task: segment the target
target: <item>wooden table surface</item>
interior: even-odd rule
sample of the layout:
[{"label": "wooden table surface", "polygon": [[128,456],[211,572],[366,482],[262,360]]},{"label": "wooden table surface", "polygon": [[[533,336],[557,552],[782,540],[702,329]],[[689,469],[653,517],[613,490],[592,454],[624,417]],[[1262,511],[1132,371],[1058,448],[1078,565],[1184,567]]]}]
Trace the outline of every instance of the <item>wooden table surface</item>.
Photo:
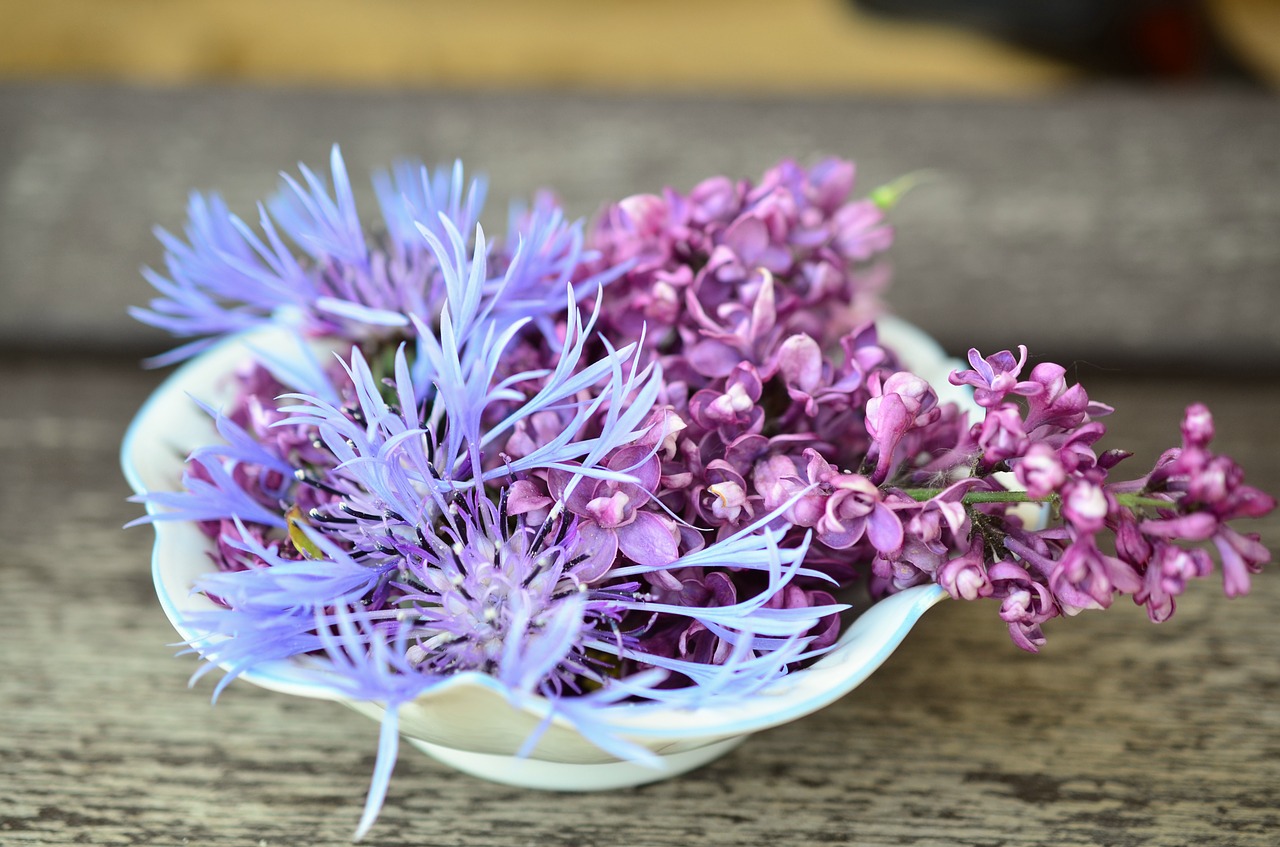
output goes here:
[{"label": "wooden table surface", "polygon": [[[1008,642],[994,605],[945,602],[929,613],[882,669],[844,700],[799,722],[759,734],[726,758],[674,781],[602,794],[560,795],[496,786],[448,771],[405,745],[371,845],[1101,845],[1228,845],[1274,847],[1280,838],[1280,579],[1273,569],[1257,578],[1251,596],[1227,601],[1213,582],[1193,587],[1170,622],[1155,627],[1132,605],[1050,624],[1045,653],[1027,657]],[[119,441],[133,412],[161,378],[137,368],[138,337],[86,332],[77,355],[59,355],[39,343],[38,319],[64,334],[88,320],[83,312],[55,308],[0,338],[6,351],[0,374],[0,750],[0,845],[328,845],[350,840],[373,764],[377,725],[341,707],[234,685],[210,708],[210,681],[186,689],[195,660],[171,658],[172,631],[154,599],[149,576],[150,529],[119,529],[139,513],[116,466]],[[146,240],[136,209],[171,218],[179,198],[123,196],[119,215],[106,203],[90,210],[61,195],[63,206],[23,206],[33,187],[17,178],[35,166],[89,169],[78,157],[105,136],[149,150],[164,146],[76,88],[0,92],[0,157],[0,241],[1,293],[84,290],[91,300],[105,287],[126,286],[119,257],[101,247],[129,227]],[[1119,406],[1107,444],[1135,449],[1134,471],[1176,440],[1180,408],[1195,399],[1216,410],[1220,448],[1241,460],[1255,485],[1280,493],[1280,381],[1273,370],[1212,365],[1244,359],[1229,337],[1198,374],[1148,369],[1085,373],[1091,394]],[[1200,208],[1238,222],[1235,280],[1276,280],[1279,268],[1254,230],[1274,212],[1275,176],[1249,128],[1237,144],[1257,155],[1226,175],[1246,198],[1205,198]],[[161,124],[176,95],[107,90],[101,99]],[[1010,105],[975,106],[1013,121],[1116,109],[1087,98],[1018,117]],[[1235,300],[1226,305],[1248,332],[1264,333],[1277,317]],[[943,234],[961,268],[981,261],[983,245],[962,243],[958,223]],[[1245,108],[1229,97],[1194,100],[1205,115]],[[16,100],[45,111],[13,135]],[[179,159],[210,141],[191,135],[168,139]],[[245,107],[218,106],[246,121],[269,95],[250,94]],[[1204,263],[1193,242],[1161,265]],[[78,280],[65,274],[89,266],[96,248],[106,273]],[[145,182],[141,152],[110,147]],[[1105,344],[1082,343],[1079,359],[1108,363]],[[1254,525],[1274,544],[1280,541],[1280,517]],[[547,150],[543,159],[568,173],[567,152]],[[1206,334],[1219,315],[1207,313],[1186,320]],[[1040,249],[1066,262],[1070,245],[1052,243]],[[1276,109],[1260,100],[1261,119],[1276,127]],[[32,146],[39,133],[77,143]],[[127,186],[126,173],[87,177]],[[26,150],[25,171],[15,165],[14,151]],[[58,238],[66,254],[43,254]],[[294,133],[307,121],[283,116]],[[622,113],[656,107],[623,103]],[[1144,175],[1158,196],[1159,174]],[[1135,260],[1136,277],[1155,272]]]}]

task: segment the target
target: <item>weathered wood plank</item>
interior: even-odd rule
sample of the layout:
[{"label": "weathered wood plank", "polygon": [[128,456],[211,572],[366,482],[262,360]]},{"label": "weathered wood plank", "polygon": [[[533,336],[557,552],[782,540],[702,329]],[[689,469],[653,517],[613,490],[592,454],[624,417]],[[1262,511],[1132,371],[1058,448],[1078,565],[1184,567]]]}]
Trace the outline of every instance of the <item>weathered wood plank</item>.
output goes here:
[{"label": "weathered wood plank", "polygon": [[[490,785],[449,772],[406,747],[370,845],[813,845],[1079,845],[1271,847],[1280,837],[1280,581],[1274,571],[1258,577],[1253,596],[1229,602],[1207,584],[1190,593],[1171,622],[1155,628],[1136,607],[1055,623],[1045,655],[1026,657],[1008,643],[992,606],[945,603],[926,617],[898,653],[857,692],[817,715],[756,737],[728,757],[684,778],[638,789],[577,796],[545,794]],[[184,688],[194,661],[170,659],[173,634],[153,598],[148,573],[150,532],[118,528],[137,513],[116,467],[116,448],[128,417],[158,380],[127,362],[20,359],[0,371],[0,464],[5,470],[0,519],[0,717],[0,843],[7,845],[324,845],[348,842],[373,764],[376,725],[339,707],[234,685],[214,709],[205,702],[210,684]],[[1273,422],[1280,416],[1280,392],[1275,382],[1167,381],[1108,377],[1090,380],[1093,395],[1121,404],[1113,444],[1137,447],[1135,462],[1148,463],[1175,437],[1178,410],[1192,396],[1210,402],[1218,413],[1220,445],[1244,461],[1257,485],[1280,491]],[[1280,518],[1258,524],[1273,543],[1280,537]]]}]

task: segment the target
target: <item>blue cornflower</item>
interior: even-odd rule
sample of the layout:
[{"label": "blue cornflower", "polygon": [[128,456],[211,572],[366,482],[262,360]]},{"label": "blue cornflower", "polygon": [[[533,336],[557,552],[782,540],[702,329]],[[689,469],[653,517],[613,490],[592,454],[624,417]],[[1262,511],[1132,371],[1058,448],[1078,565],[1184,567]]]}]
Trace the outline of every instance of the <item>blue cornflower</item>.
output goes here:
[{"label": "blue cornflower", "polygon": [[[623,700],[695,707],[713,698],[745,698],[811,655],[814,629],[845,607],[835,603],[783,601],[797,577],[824,579],[803,564],[810,540],[781,518],[809,488],[755,520],[707,539],[654,496],[657,467],[681,425],[659,401],[666,383],[642,333],[617,347],[597,332],[606,286],[630,265],[602,266],[584,244],[583,230],[543,195],[529,209],[513,209],[506,240],[489,239],[478,222],[486,188],[483,180],[465,181],[461,165],[434,173],[412,162],[373,177],[386,235],[371,238],[362,226],[341,154],[333,148],[330,184],[306,167],[260,210],[257,231],[231,213],[217,196],[192,195],[186,242],[162,230],[168,276],[146,271],[161,296],[137,317],[196,341],[161,358],[179,360],[228,333],[281,324],[294,333],[288,346],[258,345],[261,374],[226,414],[207,405],[224,442],[194,451],[181,493],[147,493],[153,520],[197,521],[216,542],[223,570],[203,576],[195,585],[216,607],[189,615],[193,649],[228,673],[216,690],[255,666],[292,658],[341,698],[381,702],[386,708],[378,764],[358,834],[366,831],[382,802],[395,754],[399,708],[432,686],[463,673],[485,674],[516,704],[539,696],[603,750],[640,762],[653,758],[611,726],[607,707]],[[694,603],[697,586],[728,584],[732,572],[742,585]],[[616,538],[644,537],[644,554]],[[337,350],[329,367],[316,349]],[[263,390],[283,386],[274,402]]]},{"label": "blue cornflower", "polygon": [[[350,180],[339,147],[333,147],[330,163],[332,191],[322,176],[300,164],[301,181],[285,173],[281,192],[258,209],[259,231],[231,212],[218,194],[191,194],[184,240],[162,228],[155,232],[165,249],[165,274],[145,267],[143,274],[160,295],[146,307],[130,310],[137,319],[193,341],[152,360],[165,365],[193,356],[221,336],[269,324],[291,324],[309,335],[338,335],[353,340],[381,339],[409,326],[412,315],[431,323],[439,314],[446,296],[455,292],[450,271],[468,262],[462,236],[475,231],[486,193],[484,178],[465,182],[461,165],[434,171],[417,162],[401,162],[389,173],[377,172],[372,179],[387,234],[372,237],[361,224]],[[553,332],[546,316],[558,310],[565,284],[572,282],[577,297],[587,296],[617,276],[621,268],[577,279],[572,274],[594,255],[585,249],[581,222],[568,222],[552,204],[539,202],[530,214],[514,216],[508,244],[496,251],[477,238],[475,268],[495,259],[495,278],[467,279],[468,291],[507,294],[489,302],[510,321],[535,318],[544,332]]]}]

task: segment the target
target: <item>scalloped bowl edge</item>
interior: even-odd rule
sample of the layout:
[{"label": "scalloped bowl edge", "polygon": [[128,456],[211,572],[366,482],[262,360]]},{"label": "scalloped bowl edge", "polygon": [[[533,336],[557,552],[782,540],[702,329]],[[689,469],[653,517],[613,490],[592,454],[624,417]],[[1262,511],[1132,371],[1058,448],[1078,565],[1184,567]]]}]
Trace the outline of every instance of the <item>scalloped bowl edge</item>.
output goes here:
[{"label": "scalloped bowl edge", "polygon": [[[876,602],[853,621],[832,651],[804,670],[787,675],[746,701],[692,709],[627,703],[604,708],[604,726],[662,756],[663,767],[656,769],[618,760],[593,745],[562,716],[552,714],[552,704],[544,698],[510,691],[493,678],[470,672],[451,677],[400,709],[401,733],[417,747],[460,770],[499,782],[562,790],[580,790],[637,784],[676,775],[724,754],[751,733],[786,723],[825,707],[857,687],[889,657],[922,615],[948,595],[938,585],[921,585]],[[284,332],[275,328],[227,338],[173,372],[143,405],[126,432],[120,455],[125,477],[137,495],[176,487],[189,450],[218,437],[212,423],[190,398],[194,395],[214,405],[227,396],[222,378],[259,349],[280,345]],[[193,522],[155,522],[156,539],[151,562],[156,594],[167,617],[186,642],[199,635],[186,618],[193,611],[216,608],[210,600],[190,590],[195,578],[210,569],[209,542]],[[876,321],[882,339],[915,372],[932,383],[942,400],[972,404],[971,394],[948,383],[945,375],[959,364],[918,328],[892,317]],[[241,678],[261,687],[290,695],[339,701],[378,720],[384,710],[378,702],[349,702],[315,670],[298,661],[280,660],[243,672]],[[527,760],[512,759],[530,733],[540,729],[544,733]]]}]

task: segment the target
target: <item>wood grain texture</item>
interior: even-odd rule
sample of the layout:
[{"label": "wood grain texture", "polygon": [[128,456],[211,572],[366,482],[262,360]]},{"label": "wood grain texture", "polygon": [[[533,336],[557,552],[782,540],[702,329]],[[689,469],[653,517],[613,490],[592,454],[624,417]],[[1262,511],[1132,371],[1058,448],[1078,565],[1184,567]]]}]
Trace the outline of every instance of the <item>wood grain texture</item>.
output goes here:
[{"label": "wood grain texture", "polygon": [[[992,605],[945,603],[929,614],[884,667],[848,698],[799,722],[758,735],[723,760],[675,781],[603,794],[559,795],[495,786],[447,771],[405,745],[372,845],[534,845],[655,847],[836,844],[937,846],[1062,845],[1272,847],[1280,837],[1280,581],[1271,571],[1258,578],[1252,596],[1228,602],[1211,583],[1195,586],[1171,622],[1153,627],[1134,606],[1052,624],[1046,654],[1026,657],[1009,644]],[[194,660],[171,658],[173,634],[153,597],[149,577],[150,530],[119,528],[138,514],[115,463],[127,419],[159,380],[128,361],[17,357],[0,372],[0,467],[5,468],[0,546],[0,845],[335,845],[348,843],[373,764],[377,726],[342,707],[233,685],[215,708],[206,703],[211,685],[184,686]],[[1280,415],[1277,383],[1139,379],[1092,375],[1091,394],[1122,406],[1109,445],[1137,448],[1135,463],[1147,464],[1175,437],[1179,410],[1191,398],[1210,402],[1217,411],[1221,446],[1244,462],[1256,484],[1280,491],[1274,422]],[[1280,519],[1257,524],[1273,544],[1280,536]]]},{"label": "wood grain texture", "polygon": [[459,156],[492,176],[491,225],[501,228],[506,201],[548,184],[556,187],[574,214],[589,215],[605,200],[670,184],[686,188],[711,173],[753,176],[781,157],[851,156],[858,160],[864,190],[921,167],[934,169],[937,178],[908,198],[899,210],[893,307],[956,350],[1030,344],[1034,352],[1104,365],[1177,366],[1280,372],[1280,100],[1228,90],[1161,95],[1104,88],[1037,100],[850,98],[724,98],[230,89],[155,90],[90,86],[11,84],[0,89],[0,347],[162,350],[161,336],[131,322],[124,310],[151,295],[137,268],[162,261],[151,225],[181,228],[185,194],[192,188],[222,190],[235,211],[254,219],[254,203],[274,189],[277,171],[301,160],[322,168],[332,142],[342,143],[366,216],[375,208],[363,174],[404,155],[445,163]]}]

